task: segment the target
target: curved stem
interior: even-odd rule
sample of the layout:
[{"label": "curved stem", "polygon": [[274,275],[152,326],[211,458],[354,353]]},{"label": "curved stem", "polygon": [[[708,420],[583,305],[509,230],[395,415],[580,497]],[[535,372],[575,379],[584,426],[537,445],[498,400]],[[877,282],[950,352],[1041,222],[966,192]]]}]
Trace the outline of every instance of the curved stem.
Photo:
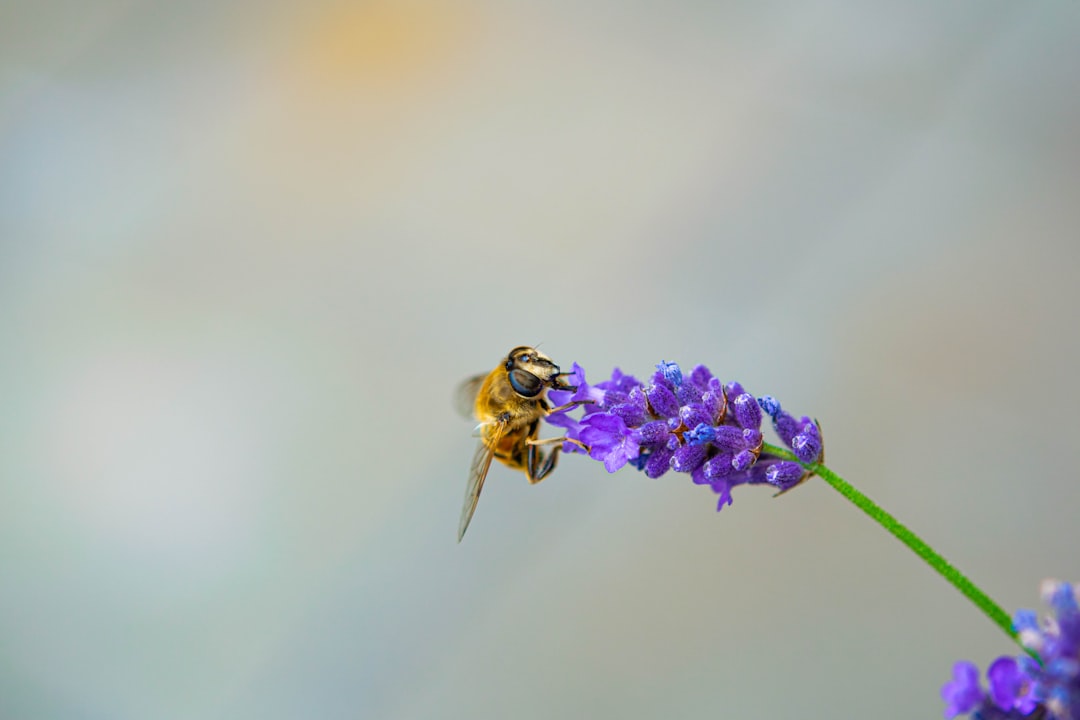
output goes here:
[{"label": "curved stem", "polygon": [[974,604],[993,622],[1026,652],[1036,660],[1041,660],[1035,652],[1021,645],[1008,613],[969,579],[902,523],[823,464],[804,464],[792,453],[784,448],[765,443],[762,448],[763,453],[797,462],[813,474],[817,475],[906,545]]}]

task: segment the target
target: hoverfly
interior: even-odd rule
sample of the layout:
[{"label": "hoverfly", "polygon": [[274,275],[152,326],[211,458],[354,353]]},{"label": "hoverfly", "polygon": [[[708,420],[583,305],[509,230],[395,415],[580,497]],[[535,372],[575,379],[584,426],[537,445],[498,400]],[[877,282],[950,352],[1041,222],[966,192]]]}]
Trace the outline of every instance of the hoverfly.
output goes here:
[{"label": "hoverfly", "polygon": [[[471,414],[479,423],[478,429],[480,440],[471,465],[459,527],[458,542],[462,539],[475,511],[482,488],[493,458],[497,458],[509,467],[524,471],[530,484],[538,483],[554,470],[562,442],[570,442],[586,450],[586,446],[578,440],[562,437],[539,440],[540,419],[551,413],[589,401],[576,401],[552,409],[544,397],[548,389],[577,390],[562,379],[566,374],[550,358],[528,345],[512,349],[505,359],[492,372],[473,377],[461,384],[457,394],[458,409],[465,415]],[[547,452],[540,448],[547,445],[556,445]]]}]

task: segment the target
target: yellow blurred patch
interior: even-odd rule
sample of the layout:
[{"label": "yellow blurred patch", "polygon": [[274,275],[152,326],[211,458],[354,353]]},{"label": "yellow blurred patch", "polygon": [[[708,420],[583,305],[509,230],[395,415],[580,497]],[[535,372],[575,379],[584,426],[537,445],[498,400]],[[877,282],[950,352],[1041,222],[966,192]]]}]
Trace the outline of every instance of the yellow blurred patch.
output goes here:
[{"label": "yellow blurred patch", "polygon": [[412,83],[450,62],[463,46],[463,9],[458,3],[418,2],[406,0],[374,0],[333,5],[318,9],[299,38],[297,68],[309,81],[332,86],[374,85],[388,87]]}]

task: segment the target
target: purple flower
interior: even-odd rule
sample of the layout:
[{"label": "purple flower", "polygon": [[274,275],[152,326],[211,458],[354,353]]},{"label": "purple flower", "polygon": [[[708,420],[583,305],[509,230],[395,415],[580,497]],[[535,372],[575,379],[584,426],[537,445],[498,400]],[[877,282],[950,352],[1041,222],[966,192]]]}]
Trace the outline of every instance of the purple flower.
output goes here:
[{"label": "purple flower", "polygon": [[657,384],[650,387],[645,390],[645,395],[654,414],[659,417],[672,418],[677,417],[679,412],[679,403],[674,393],[669,388],[662,384]]},{"label": "purple flower", "polygon": [[704,423],[699,423],[694,426],[692,430],[687,431],[684,435],[685,441],[692,445],[702,445],[712,442],[716,437],[716,428]]},{"label": "purple flower", "polygon": [[788,461],[777,461],[768,466],[765,473],[765,478],[767,482],[775,486],[782,492],[787,490],[798,484],[804,478],[804,472],[801,466],[796,463]]},{"label": "purple flower", "polygon": [[637,427],[649,421],[646,397],[641,387],[633,387],[628,394],[626,402],[620,402],[609,405],[609,411],[621,417],[628,426]]},{"label": "purple flower", "polygon": [[619,416],[607,413],[593,413],[583,420],[584,427],[580,434],[580,440],[590,447],[589,456],[594,459],[603,461],[606,469],[610,473],[617,471],[629,461],[638,458],[639,447],[633,440],[631,431]]},{"label": "purple flower", "polygon": [[[574,391],[552,390],[548,393],[549,402],[556,408],[575,402],[583,402],[583,417],[579,419],[569,415],[578,406],[573,406],[547,415],[547,422],[557,427],[563,428],[568,439],[580,440],[580,434],[582,429],[581,420],[591,414],[599,411],[605,397],[605,391],[598,387],[591,386],[586,382],[584,369],[575,361],[566,383],[575,387]],[[564,452],[584,453],[580,446],[566,441],[562,446]]]},{"label": "purple flower", "polygon": [[675,450],[671,463],[671,468],[677,472],[692,473],[703,465],[707,455],[707,448],[703,445],[686,444],[679,447]]},{"label": "purple flower", "polygon": [[985,700],[985,695],[980,685],[978,668],[972,663],[968,661],[958,661],[953,668],[953,680],[945,684],[941,690],[941,697],[946,703],[944,716],[948,719],[960,714],[966,714],[972,711]]},{"label": "purple flower", "polygon": [[634,388],[642,388],[642,383],[632,376],[624,374],[619,368],[614,368],[611,380],[598,383],[596,387],[602,390],[606,393],[613,393],[610,402],[623,402]]},{"label": "purple flower", "polygon": [[1018,613],[1014,620],[1014,624],[1025,646],[1036,652],[1042,660],[1042,667],[1026,656],[1018,659],[1021,669],[1030,685],[1030,694],[1036,700],[1046,706],[1049,718],[1057,720],[1080,720],[1080,609],[1078,605],[1080,583],[1073,584],[1056,580],[1044,580],[1041,589],[1042,600],[1053,609],[1053,616],[1046,618],[1040,627],[1032,628],[1023,625],[1032,618],[1033,613]]},{"label": "purple flower", "polygon": [[672,386],[677,387],[681,385],[683,378],[681,368],[675,363],[670,363],[666,361],[661,361],[656,367],[661,374]]},{"label": "purple flower", "polygon": [[704,392],[710,389],[710,382],[713,378],[712,374],[706,366],[702,365],[697,365],[691,372],[689,379],[690,383],[697,387],[700,391]]},{"label": "purple flower", "polygon": [[774,429],[782,441],[794,452],[801,462],[809,464],[820,462],[823,457],[823,445],[819,427],[814,419],[804,416],[798,420],[782,409],[780,402],[770,396],[765,396],[757,400],[762,410],[771,417]]},{"label": "purple flower", "polygon": [[1015,709],[1026,715],[1034,709],[1036,704],[1030,693],[1031,688],[1016,659],[1009,657],[1000,657],[987,668],[987,676],[990,686],[990,698],[999,709],[1008,711]]},{"label": "purple flower", "polygon": [[671,462],[674,456],[674,450],[668,447],[664,447],[656,450],[650,451],[644,464],[644,471],[647,476],[654,479],[659,477],[666,473],[670,468]]},{"label": "purple flower", "polygon": [[[576,361],[572,366],[572,371],[567,377],[567,384],[576,387],[574,391],[552,390],[547,394],[552,405],[556,407],[562,406],[574,401],[586,401],[590,402],[585,407],[587,413],[596,411],[604,399],[605,393],[602,388],[590,386],[586,381],[584,369]],[[568,408],[557,413],[553,413],[551,417],[564,415],[574,408]]]},{"label": "purple flower", "polygon": [[[977,670],[969,663],[958,663],[954,668],[954,681],[942,687],[942,696],[946,703],[946,718],[971,711],[973,719],[988,720],[1036,717],[1037,709],[1046,720],[1080,720],[1080,612],[1077,601],[1080,585],[1047,579],[1042,586],[1042,597],[1055,613],[1040,624],[1036,614],[1028,609],[1015,613],[1013,624],[1022,644],[1039,655],[1042,664],[1029,656],[997,658],[988,668],[989,694],[984,693],[978,685]],[[965,684],[961,684],[961,665]]]},{"label": "purple flower", "polygon": [[801,464],[763,453],[764,441],[760,428],[764,414],[770,417],[779,437],[805,465],[821,461],[823,445],[818,424],[806,416],[798,420],[781,409],[779,402],[768,396],[757,399],[736,382],[723,384],[703,365],[696,366],[687,376],[675,362],[662,361],[645,384],[615,368],[610,379],[588,386],[583,369],[576,362],[568,380],[577,387],[575,391],[550,392],[551,402],[557,405],[586,400],[579,419],[571,416],[572,408],[549,415],[548,422],[565,429],[567,437],[579,440],[589,447],[588,456],[603,462],[610,473],[630,463],[651,478],[663,476],[668,470],[689,474],[693,483],[710,486],[718,496],[718,510],[732,502],[731,489],[742,484],[769,484],[782,493],[810,476]]},{"label": "purple flower", "polygon": [[732,403],[736,420],[741,427],[745,428],[756,429],[760,428],[762,417],[761,408],[753,397],[748,393],[741,393],[735,397]]}]

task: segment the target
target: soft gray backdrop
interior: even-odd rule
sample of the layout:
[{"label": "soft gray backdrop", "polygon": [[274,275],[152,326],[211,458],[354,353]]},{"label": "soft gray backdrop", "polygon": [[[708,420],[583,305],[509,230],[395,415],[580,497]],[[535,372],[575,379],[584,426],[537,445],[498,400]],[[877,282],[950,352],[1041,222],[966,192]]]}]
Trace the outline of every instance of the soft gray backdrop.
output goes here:
[{"label": "soft gray backdrop", "polygon": [[210,2],[52,1],[0,5],[0,716],[7,718],[705,718],[934,718],[954,659],[990,660],[1015,648],[952,589],[818,480],[778,500],[744,487],[720,516],[712,494],[677,475],[657,481],[571,457],[541,486],[496,466],[464,544],[453,542],[474,438],[449,401],[458,380],[493,366],[512,345],[537,342],[562,365],[579,360],[597,380],[615,366],[645,376],[660,359],[699,364],[822,421],[830,464],[928,538],[1009,609],[1035,605],[1041,577],[1080,578],[1077,468],[1080,272],[1080,8],[1073,2],[784,3]]}]

